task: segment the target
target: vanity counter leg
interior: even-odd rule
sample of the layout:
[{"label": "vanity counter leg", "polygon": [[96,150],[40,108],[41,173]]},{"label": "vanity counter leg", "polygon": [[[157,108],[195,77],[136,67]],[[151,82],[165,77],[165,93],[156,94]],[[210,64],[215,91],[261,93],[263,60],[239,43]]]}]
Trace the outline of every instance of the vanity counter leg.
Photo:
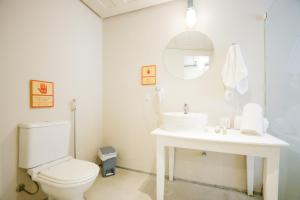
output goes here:
[{"label": "vanity counter leg", "polygon": [[157,146],[156,148],[157,152],[156,158],[157,156],[157,170],[156,168],[157,173],[156,182],[157,196],[157,200],[163,200],[164,198],[164,193],[165,175],[165,148],[163,144],[161,143],[159,139],[157,139]]},{"label": "vanity counter leg", "polygon": [[175,148],[173,147],[169,147],[169,181],[173,181],[174,179],[174,172],[175,164],[174,166],[175,158]]},{"label": "vanity counter leg", "polygon": [[247,168],[247,193],[249,196],[253,196],[254,176],[254,156],[246,156]]},{"label": "vanity counter leg", "polygon": [[279,149],[278,152],[274,153],[271,157],[264,158],[264,173],[263,190],[263,194],[264,200],[278,200],[278,194],[279,174],[279,159],[280,155],[279,154]]}]

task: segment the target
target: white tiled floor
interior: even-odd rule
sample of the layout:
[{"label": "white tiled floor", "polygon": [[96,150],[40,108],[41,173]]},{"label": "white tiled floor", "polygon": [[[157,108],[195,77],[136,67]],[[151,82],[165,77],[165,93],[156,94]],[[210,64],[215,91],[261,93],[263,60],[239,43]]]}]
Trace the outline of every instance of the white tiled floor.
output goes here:
[{"label": "white tiled floor", "polygon": [[[87,200],[151,200],[155,200],[155,177],[150,175],[130,171],[122,169],[117,169],[117,174],[111,177],[103,178],[99,174],[99,176],[94,184],[86,194]],[[189,183],[181,181],[168,182],[167,180],[166,184],[165,195],[165,200],[259,200],[263,199],[260,196],[256,197],[249,197],[242,193],[231,191],[210,187],[203,186],[196,184]]]}]

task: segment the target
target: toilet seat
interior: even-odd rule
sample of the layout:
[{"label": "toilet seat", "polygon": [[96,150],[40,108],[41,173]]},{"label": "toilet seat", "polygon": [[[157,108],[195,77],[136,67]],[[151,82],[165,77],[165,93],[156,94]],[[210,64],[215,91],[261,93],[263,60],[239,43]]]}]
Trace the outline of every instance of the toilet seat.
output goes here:
[{"label": "toilet seat", "polygon": [[97,176],[99,171],[99,167],[95,164],[87,161],[79,160],[72,158],[68,158],[70,159],[66,159],[62,162],[56,163],[55,165],[51,165],[46,167],[41,167],[37,174],[35,178],[38,181],[49,184],[50,185],[54,185],[60,187],[72,187],[75,185],[79,185],[89,181]]}]

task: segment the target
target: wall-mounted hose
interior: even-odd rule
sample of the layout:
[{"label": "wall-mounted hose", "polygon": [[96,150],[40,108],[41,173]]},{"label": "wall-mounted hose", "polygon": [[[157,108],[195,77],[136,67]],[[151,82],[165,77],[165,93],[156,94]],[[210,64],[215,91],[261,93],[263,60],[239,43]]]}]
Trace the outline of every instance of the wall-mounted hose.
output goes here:
[{"label": "wall-mounted hose", "polygon": [[76,114],[77,106],[76,99],[72,99],[71,104],[71,110],[73,113],[73,147],[74,157],[76,160],[77,156],[77,145],[76,138],[77,140],[76,135]]},{"label": "wall-mounted hose", "polygon": [[22,184],[18,185],[17,190],[16,191],[18,192],[22,192],[23,191],[29,195],[34,195],[38,193],[39,191],[39,186],[37,182],[33,181],[33,182],[36,186],[36,188],[37,188],[35,192],[31,192],[26,189],[25,186],[26,188],[25,184]]}]

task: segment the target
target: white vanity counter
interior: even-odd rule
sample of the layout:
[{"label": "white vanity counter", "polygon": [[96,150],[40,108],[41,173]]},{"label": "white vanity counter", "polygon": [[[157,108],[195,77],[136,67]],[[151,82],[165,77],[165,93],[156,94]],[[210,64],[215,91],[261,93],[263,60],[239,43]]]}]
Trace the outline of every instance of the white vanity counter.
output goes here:
[{"label": "white vanity counter", "polygon": [[181,148],[192,149],[224,153],[237,154],[247,156],[247,188],[249,196],[253,194],[253,184],[254,156],[264,158],[264,175],[263,188],[264,200],[278,200],[278,184],[279,170],[280,148],[288,145],[288,143],[268,134],[262,136],[248,135],[243,134],[235,130],[227,130],[227,134],[215,133],[213,128],[209,127],[204,131],[168,131],[161,129],[156,129],[151,133],[156,136],[157,144],[157,200],[164,200],[165,154],[165,147],[169,147],[169,178],[172,182],[174,173],[174,160],[175,148]]},{"label": "white vanity counter", "polygon": [[172,137],[186,139],[200,140],[205,141],[216,142],[227,143],[246,144],[250,145],[271,146],[286,146],[289,144],[269,134],[264,134],[263,136],[249,135],[243,134],[238,130],[233,130],[229,129],[226,134],[218,133],[214,133],[214,128],[210,127],[207,127],[205,131],[200,132],[194,131],[166,131],[162,129],[155,129],[152,133],[152,134],[160,136]]}]

